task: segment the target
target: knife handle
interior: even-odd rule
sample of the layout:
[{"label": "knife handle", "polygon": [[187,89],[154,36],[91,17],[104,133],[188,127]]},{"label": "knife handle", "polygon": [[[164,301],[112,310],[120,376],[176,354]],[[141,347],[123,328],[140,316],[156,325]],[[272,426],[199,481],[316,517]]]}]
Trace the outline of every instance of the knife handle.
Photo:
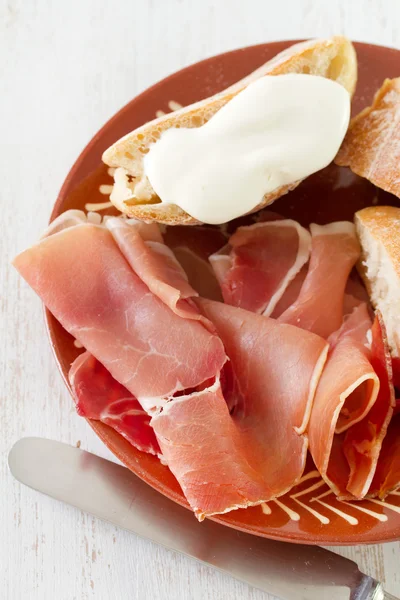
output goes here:
[{"label": "knife handle", "polygon": [[361,572],[353,561],[316,546],[297,546],[246,534],[207,520],[200,524],[195,521],[191,513],[164,497],[142,481],[126,468],[82,450],[61,443],[39,438],[23,438],[15,444],[9,454],[9,468],[16,479],[34,489],[78,508],[170,549],[191,557],[264,591],[286,600],[321,600],[326,597],[335,600],[400,600],[384,592],[382,585],[371,577]]}]

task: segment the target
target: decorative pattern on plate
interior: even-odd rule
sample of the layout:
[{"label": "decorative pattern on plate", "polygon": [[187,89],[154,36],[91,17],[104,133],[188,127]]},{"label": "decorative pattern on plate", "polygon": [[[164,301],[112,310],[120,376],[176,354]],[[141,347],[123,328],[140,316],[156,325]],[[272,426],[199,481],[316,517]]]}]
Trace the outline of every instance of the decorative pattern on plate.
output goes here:
[{"label": "decorative pattern on plate", "polygon": [[[171,100],[168,102],[168,106],[171,112],[173,112],[182,108],[184,108],[183,107],[180,103],[173,100]],[[158,118],[163,116],[168,113],[162,110],[157,110],[156,113],[156,117]]]},{"label": "decorative pattern on plate", "polygon": [[[322,482],[318,477],[309,477],[278,501],[300,517],[298,521],[292,520],[280,506],[271,501],[264,510],[258,506],[214,517],[216,521],[249,533],[286,541],[335,546],[378,543],[400,539],[400,492],[391,494],[384,505],[367,500],[357,505],[387,518],[386,522],[338,501],[332,495],[318,496],[330,490],[322,484],[312,491],[293,498],[295,494]],[[372,185],[344,169],[333,165],[308,179],[298,188],[280,199],[275,209],[285,216],[307,225],[319,214],[322,221],[351,220],[356,211],[375,203],[385,205],[393,204],[393,198],[380,190],[378,194]],[[147,91],[147,98],[153,107],[158,106],[168,112],[168,101],[178,89],[180,102],[185,106],[221,91],[291,44],[289,42],[276,42],[266,45],[246,48],[198,63],[165,80]],[[128,468],[167,497],[186,506],[184,498],[173,475],[157,458],[140,452],[114,431],[102,423],[91,420],[90,425],[105,444]],[[113,184],[105,165],[99,162],[96,170],[91,170],[98,160],[98,146],[89,146],[78,159],[65,182],[52,212],[53,219],[69,207],[83,210],[88,199],[92,202],[102,203],[109,198],[100,192],[100,186]],[[385,77],[392,78],[398,76],[399,52],[381,47],[356,44],[360,68],[358,86],[353,102],[355,112],[359,112]],[[123,131],[129,131],[132,122],[143,123],[149,118],[148,109],[149,103],[139,96],[122,109],[99,133],[97,141],[104,148]],[[46,320],[53,351],[66,382],[70,365],[80,351],[73,344],[73,340],[47,311]],[[354,526],[330,509],[325,507],[322,502],[358,520],[358,525]],[[234,223],[225,227],[228,234],[239,224]],[[324,517],[323,523],[310,509]],[[316,468],[310,464],[306,475]],[[102,214],[116,211],[111,207]],[[321,208],[321,196],[325,200]]]},{"label": "decorative pattern on plate", "polygon": [[[323,514],[317,510],[321,506],[325,508],[328,513],[333,513],[354,527],[359,524],[358,518],[346,510],[347,507],[359,511],[380,522],[386,522],[389,518],[387,514],[373,510],[376,504],[384,509],[400,514],[400,491],[395,491],[388,495],[389,500],[383,501],[376,499],[367,499],[351,502],[338,500],[332,491],[321,477],[317,470],[312,470],[302,477],[297,486],[283,497],[261,505],[261,509],[264,515],[271,515],[275,506],[281,509],[293,521],[301,521],[302,511],[309,513],[323,525],[330,525],[331,519],[327,514]],[[287,499],[296,505],[296,510],[287,505]],[[315,481],[310,485],[305,485],[309,481]],[[329,498],[329,502],[324,501]]]},{"label": "decorative pattern on plate", "polygon": [[[95,212],[105,210],[113,206],[112,202],[108,201],[101,203],[85,203],[85,211]],[[113,188],[113,184],[101,184],[98,189],[101,195],[109,196],[112,192]],[[113,177],[115,170],[112,166],[107,169],[107,174],[111,177]]]}]

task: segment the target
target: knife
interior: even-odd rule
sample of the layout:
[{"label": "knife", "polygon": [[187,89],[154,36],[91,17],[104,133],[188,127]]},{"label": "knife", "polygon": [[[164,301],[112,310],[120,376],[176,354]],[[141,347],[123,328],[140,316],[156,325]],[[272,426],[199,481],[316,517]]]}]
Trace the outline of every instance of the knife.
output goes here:
[{"label": "knife", "polygon": [[166,547],[201,561],[257,588],[286,600],[399,600],[384,591],[380,583],[359,571],[356,563],[320,547],[289,544],[246,534],[208,520],[198,524],[192,513],[157,492],[124,467],[83,450],[58,442],[41,438],[28,437],[18,441],[9,452],[9,467],[13,476],[25,485]]}]

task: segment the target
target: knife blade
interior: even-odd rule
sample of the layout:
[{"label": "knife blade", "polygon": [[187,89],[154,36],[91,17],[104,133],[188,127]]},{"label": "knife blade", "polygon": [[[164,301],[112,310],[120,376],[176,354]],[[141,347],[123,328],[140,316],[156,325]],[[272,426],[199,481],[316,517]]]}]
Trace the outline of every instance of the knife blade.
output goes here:
[{"label": "knife blade", "polygon": [[153,489],[126,468],[88,452],[56,441],[32,437],[19,440],[11,449],[8,462],[11,473],[19,481],[27,486],[175,551],[185,554],[283,600],[320,600],[328,596],[330,600],[397,600],[392,596],[384,592],[382,585],[370,577],[360,572],[355,562],[319,547],[295,545],[266,539],[243,533],[208,520],[198,523],[191,512],[179,506]]}]

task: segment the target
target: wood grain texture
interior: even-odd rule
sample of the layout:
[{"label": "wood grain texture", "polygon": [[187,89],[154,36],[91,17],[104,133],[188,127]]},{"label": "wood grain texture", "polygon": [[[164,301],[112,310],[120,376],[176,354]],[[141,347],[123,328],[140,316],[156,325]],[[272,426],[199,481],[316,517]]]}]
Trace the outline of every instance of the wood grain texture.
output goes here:
[{"label": "wood grain texture", "polygon": [[[0,123],[2,158],[0,163],[1,189],[0,281],[1,331],[0,339],[1,421],[0,452],[0,564],[1,598],[8,600],[121,600],[127,598],[131,600],[266,600],[269,596],[207,568],[26,489],[14,482],[7,470],[6,455],[12,443],[23,435],[41,435],[74,444],[81,440],[81,447],[109,458],[109,454],[82,419],[77,416],[54,363],[46,338],[41,305],[8,264],[15,254],[36,240],[46,223],[61,183],[78,153],[106,119],[141,90],[175,70],[215,53],[251,44],[273,40],[343,33],[355,39],[400,47],[400,3],[393,0],[230,0],[128,0],[117,2],[94,0],[62,2],[55,0],[0,0]],[[400,593],[400,543],[383,546],[335,549],[359,562],[362,569],[386,582],[387,591]]]}]

